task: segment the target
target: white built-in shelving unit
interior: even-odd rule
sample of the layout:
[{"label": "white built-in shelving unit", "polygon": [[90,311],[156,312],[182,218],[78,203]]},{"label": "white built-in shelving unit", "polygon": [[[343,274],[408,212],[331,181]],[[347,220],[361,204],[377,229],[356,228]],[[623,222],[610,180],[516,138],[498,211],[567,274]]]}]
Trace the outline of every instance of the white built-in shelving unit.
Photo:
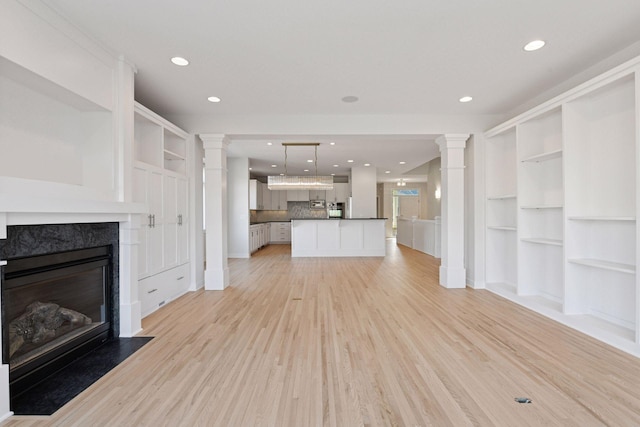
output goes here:
[{"label": "white built-in shelving unit", "polygon": [[134,107],[134,136],[135,158],[133,170],[133,187],[134,201],[142,203],[146,206],[146,213],[138,233],[140,243],[138,247],[138,267],[140,294],[143,316],[149,314],[167,302],[183,294],[189,286],[189,210],[187,152],[189,137],[187,133],[137,102]]},{"label": "white built-in shelving unit", "polygon": [[638,79],[640,63],[639,57],[488,131],[486,135],[486,209],[487,213],[486,264],[487,288],[492,291],[630,353],[640,356],[640,298],[636,267],[638,263],[638,231],[636,224],[638,205],[638,161],[640,94]]},{"label": "white built-in shelving unit", "polygon": [[487,168],[501,171],[500,175],[496,173],[487,175],[487,254],[487,281],[487,287],[497,287],[508,290],[508,292],[515,292],[517,284],[517,188],[516,159],[516,139],[515,128],[488,140],[486,152],[487,156]]},{"label": "white built-in shelving unit", "polygon": [[[117,200],[116,178],[114,173],[116,169],[116,141],[114,135],[114,115],[109,103],[97,98],[86,97],[63,87],[7,59],[0,56],[0,151],[5,154],[0,156],[0,174],[3,180],[10,177],[11,182],[9,186],[19,194],[28,194],[35,197],[48,197],[63,196],[82,190],[99,200]],[[43,189],[43,193],[37,193],[38,189]]]}]

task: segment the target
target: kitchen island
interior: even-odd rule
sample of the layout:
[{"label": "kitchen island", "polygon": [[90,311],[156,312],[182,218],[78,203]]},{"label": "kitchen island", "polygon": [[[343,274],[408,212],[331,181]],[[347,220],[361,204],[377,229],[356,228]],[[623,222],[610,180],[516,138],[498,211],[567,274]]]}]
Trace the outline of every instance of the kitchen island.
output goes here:
[{"label": "kitchen island", "polygon": [[371,256],[385,256],[385,218],[353,218],[349,219],[291,219],[291,249],[292,257],[348,257]]}]

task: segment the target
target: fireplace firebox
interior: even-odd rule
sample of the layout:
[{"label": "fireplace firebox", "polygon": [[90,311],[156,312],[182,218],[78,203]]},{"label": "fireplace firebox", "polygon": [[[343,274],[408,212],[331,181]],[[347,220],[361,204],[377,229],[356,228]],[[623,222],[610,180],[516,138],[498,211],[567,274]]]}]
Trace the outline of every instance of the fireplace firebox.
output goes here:
[{"label": "fireplace firebox", "polygon": [[2,306],[3,362],[9,364],[11,396],[19,394],[79,356],[99,345],[112,336],[112,324],[111,295],[113,261],[111,245],[10,259],[4,269],[4,277],[2,281]]}]

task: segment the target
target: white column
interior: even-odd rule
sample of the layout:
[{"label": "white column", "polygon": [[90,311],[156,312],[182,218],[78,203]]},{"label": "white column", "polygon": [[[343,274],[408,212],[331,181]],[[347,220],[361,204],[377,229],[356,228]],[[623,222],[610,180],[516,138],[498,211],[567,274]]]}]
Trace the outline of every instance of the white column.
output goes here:
[{"label": "white column", "polygon": [[206,238],[205,244],[206,250],[205,290],[223,290],[229,285],[227,230],[228,226],[227,209],[227,149],[229,142],[225,135],[220,134],[199,135],[204,144],[205,156],[205,194]]},{"label": "white column", "polygon": [[442,223],[442,235],[440,277],[440,284],[447,288],[464,288],[466,284],[466,274],[464,265],[464,151],[467,139],[469,138],[469,134],[446,134],[437,138],[436,143],[440,146],[441,158],[441,187],[442,199],[441,203]]},{"label": "white column", "polygon": [[377,217],[376,204],[376,197],[377,193],[376,182],[376,167],[354,167],[351,169],[352,211],[352,218],[373,218]]},{"label": "white column", "polygon": [[120,307],[119,316],[120,320],[119,327],[121,337],[131,337],[142,330],[141,316],[141,303],[139,297],[138,274],[138,252],[139,240],[138,233],[140,226],[140,215],[135,214],[131,214],[128,221],[119,223],[119,257],[120,261],[119,280],[119,297]]}]

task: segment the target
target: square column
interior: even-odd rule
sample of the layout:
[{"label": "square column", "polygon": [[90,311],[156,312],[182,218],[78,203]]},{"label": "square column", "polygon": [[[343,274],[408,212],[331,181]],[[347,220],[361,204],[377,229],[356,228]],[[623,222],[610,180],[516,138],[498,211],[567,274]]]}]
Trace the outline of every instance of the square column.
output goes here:
[{"label": "square column", "polygon": [[446,134],[437,138],[436,143],[440,146],[441,158],[441,189],[442,195],[441,208],[442,212],[440,284],[447,288],[466,288],[466,273],[464,263],[464,151],[469,134]]},{"label": "square column", "polygon": [[227,230],[228,226],[227,199],[227,152],[229,141],[224,134],[206,134],[200,135],[205,151],[205,188],[206,246],[205,290],[223,290],[229,285],[228,254],[228,243]]}]

